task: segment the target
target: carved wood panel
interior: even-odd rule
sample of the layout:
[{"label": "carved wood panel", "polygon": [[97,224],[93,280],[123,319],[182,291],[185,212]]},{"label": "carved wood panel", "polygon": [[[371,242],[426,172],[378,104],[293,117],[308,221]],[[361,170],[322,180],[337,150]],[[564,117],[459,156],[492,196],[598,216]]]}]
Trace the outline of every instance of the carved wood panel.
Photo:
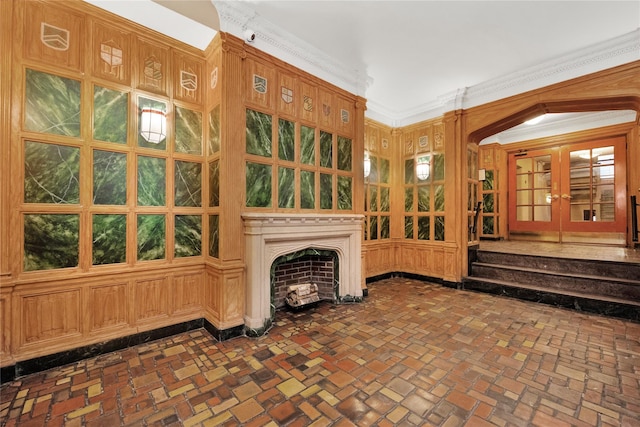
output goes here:
[{"label": "carved wood panel", "polygon": [[296,101],[296,108],[301,119],[311,122],[315,124],[317,120],[318,110],[318,92],[317,87],[301,80],[299,86],[300,97]]},{"label": "carved wood panel", "polygon": [[339,113],[336,112],[337,107],[331,93],[325,90],[319,89],[319,99],[314,101],[313,107],[318,109],[318,123],[321,127],[329,129],[333,129],[335,115]]},{"label": "carved wood panel", "polygon": [[296,79],[293,77],[279,72],[278,98],[277,99],[278,111],[290,116],[295,116],[296,112],[295,106],[299,103],[300,93],[299,89],[296,84]]},{"label": "carved wood panel", "polygon": [[21,297],[20,305],[22,310],[21,321],[21,331],[22,345],[35,343],[53,339],[59,339],[80,333],[80,289],[72,289],[66,291],[35,295],[26,295]]},{"label": "carved wood panel", "polygon": [[173,290],[174,312],[189,311],[199,310],[202,306],[202,302],[204,297],[203,277],[201,273],[197,273],[193,274],[185,274],[174,277]]},{"label": "carved wood panel", "polygon": [[92,50],[90,53],[92,57],[92,74],[97,77],[109,80],[129,86],[130,84],[132,49],[129,35],[114,28],[94,22],[92,34]]},{"label": "carved wood panel", "polygon": [[129,301],[127,297],[127,283],[120,283],[120,284],[97,286],[91,287],[89,291],[89,331],[92,332],[101,329],[127,324],[127,310]]},{"label": "carved wood panel", "polygon": [[157,278],[159,279],[140,280],[135,282],[134,303],[135,318],[136,322],[148,320],[163,316],[167,316],[169,312],[169,287],[167,278]]},{"label": "carved wood panel", "polygon": [[353,135],[355,127],[355,107],[353,103],[343,98],[336,96],[336,127],[342,135],[351,137]]},{"label": "carved wood panel", "polygon": [[173,83],[173,94],[176,99],[199,104],[202,102],[204,61],[197,58],[174,51],[172,63],[174,68],[172,81]]},{"label": "carved wood panel", "polygon": [[168,95],[168,84],[170,75],[169,60],[169,47],[156,45],[142,39],[137,39],[136,60],[137,64],[137,87],[146,90],[164,95]]},{"label": "carved wood panel", "polygon": [[274,109],[274,97],[277,90],[279,90],[278,83],[276,80],[276,74],[274,68],[250,59],[245,59],[245,66],[243,67],[245,71],[244,79],[245,83],[245,93],[249,102],[259,105],[270,110]]}]

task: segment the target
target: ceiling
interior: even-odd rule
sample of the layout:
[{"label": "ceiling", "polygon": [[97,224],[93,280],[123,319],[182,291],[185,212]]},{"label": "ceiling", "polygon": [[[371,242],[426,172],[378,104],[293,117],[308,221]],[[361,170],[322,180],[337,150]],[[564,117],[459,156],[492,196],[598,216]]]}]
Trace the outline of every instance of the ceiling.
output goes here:
[{"label": "ceiling", "polygon": [[[215,33],[213,28],[242,37],[247,30],[255,33],[254,46],[367,99],[367,115],[388,125],[397,126],[421,119],[444,104],[467,102],[464,107],[472,106],[474,95],[477,103],[487,102],[486,92],[492,91],[501,97],[564,80],[582,74],[640,59],[640,1],[485,1],[402,1],[238,0],[234,1],[202,0],[86,0],[92,3],[202,49],[207,46]],[[219,13],[219,21],[211,17]]]}]

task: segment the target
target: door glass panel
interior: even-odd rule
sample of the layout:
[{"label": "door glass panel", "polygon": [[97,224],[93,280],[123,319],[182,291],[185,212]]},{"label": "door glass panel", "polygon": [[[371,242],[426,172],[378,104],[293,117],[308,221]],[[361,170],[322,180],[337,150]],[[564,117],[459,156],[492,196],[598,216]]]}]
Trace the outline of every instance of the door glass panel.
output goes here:
[{"label": "door glass panel", "polygon": [[595,215],[594,211],[590,209],[591,205],[588,203],[571,203],[571,222],[587,222],[592,221],[592,219]]},{"label": "door glass panel", "polygon": [[518,206],[517,209],[517,220],[520,221],[531,221],[533,216],[532,213],[532,207],[528,206]]},{"label": "door glass panel", "polygon": [[614,188],[615,173],[614,162],[614,146],[607,146],[570,152],[570,180],[571,222],[615,221]]}]

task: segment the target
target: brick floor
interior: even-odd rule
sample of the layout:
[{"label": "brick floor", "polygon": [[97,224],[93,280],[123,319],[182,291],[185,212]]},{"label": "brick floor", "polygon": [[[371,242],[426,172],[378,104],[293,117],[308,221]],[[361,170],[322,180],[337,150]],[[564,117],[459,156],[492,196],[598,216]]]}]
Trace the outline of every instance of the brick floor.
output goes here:
[{"label": "brick floor", "polygon": [[314,309],[295,313],[278,312],[274,326],[265,336],[217,342],[204,330],[197,330],[22,378],[0,386],[0,426],[211,426],[215,425],[234,426],[400,426],[423,425],[446,426],[640,426],[640,323],[591,315],[484,294],[460,291],[411,279],[387,279],[369,285],[369,295],[362,304],[335,305],[324,302]]}]

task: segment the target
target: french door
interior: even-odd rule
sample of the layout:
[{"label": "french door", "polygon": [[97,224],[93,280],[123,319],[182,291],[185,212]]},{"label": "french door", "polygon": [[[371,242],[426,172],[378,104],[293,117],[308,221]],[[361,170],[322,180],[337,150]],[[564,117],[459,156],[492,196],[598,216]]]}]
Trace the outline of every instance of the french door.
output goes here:
[{"label": "french door", "polygon": [[626,240],[626,141],[623,136],[551,148],[509,153],[509,223],[510,237],[562,242],[583,242],[624,244]]}]

